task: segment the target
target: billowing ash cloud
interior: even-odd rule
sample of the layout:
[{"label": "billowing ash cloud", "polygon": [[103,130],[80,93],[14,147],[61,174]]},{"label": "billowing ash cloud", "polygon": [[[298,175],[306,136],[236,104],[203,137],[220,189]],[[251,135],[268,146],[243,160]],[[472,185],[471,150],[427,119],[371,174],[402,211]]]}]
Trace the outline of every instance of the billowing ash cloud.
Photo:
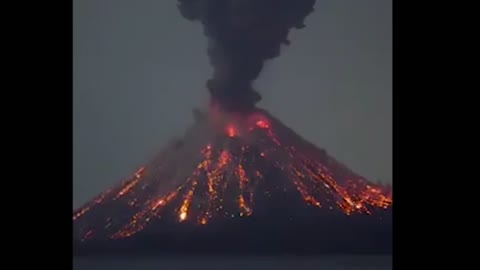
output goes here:
[{"label": "billowing ash cloud", "polygon": [[253,108],[262,97],[252,88],[252,82],[259,76],[265,60],[277,57],[280,53],[281,44],[290,44],[287,39],[290,28],[304,28],[304,20],[308,14],[312,12],[315,0],[178,0],[180,13],[189,20],[203,22],[205,35],[209,38],[208,52],[214,71],[214,76],[207,83],[207,87],[211,93],[212,101],[226,110],[247,110]]}]

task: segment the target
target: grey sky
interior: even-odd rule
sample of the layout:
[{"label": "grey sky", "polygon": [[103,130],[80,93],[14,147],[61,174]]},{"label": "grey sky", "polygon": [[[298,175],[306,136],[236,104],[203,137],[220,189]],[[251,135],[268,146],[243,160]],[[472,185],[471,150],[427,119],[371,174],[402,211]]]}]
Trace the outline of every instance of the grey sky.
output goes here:
[{"label": "grey sky", "polygon": [[[178,14],[175,0],[74,0],[73,21],[74,40],[73,63],[73,203],[76,208],[107,187],[131,174],[134,169],[146,162],[174,136],[181,135],[192,119],[191,109],[206,104],[208,94],[204,86],[212,71],[206,53],[206,40],[202,33],[201,25],[187,21]],[[290,32],[292,44],[284,48],[281,56],[268,63],[255,86],[265,98],[260,104],[304,137],[327,151],[358,173],[372,180],[392,181],[392,0],[317,0],[316,11],[306,19],[306,29]]]}]

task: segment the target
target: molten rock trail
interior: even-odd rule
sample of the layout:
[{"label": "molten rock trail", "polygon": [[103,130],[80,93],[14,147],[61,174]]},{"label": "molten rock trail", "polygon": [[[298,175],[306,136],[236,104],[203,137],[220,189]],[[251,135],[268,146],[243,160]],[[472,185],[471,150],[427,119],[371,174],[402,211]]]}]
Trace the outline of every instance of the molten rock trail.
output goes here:
[{"label": "molten rock trail", "polygon": [[130,251],[149,250],[173,252],[199,251],[272,252],[300,251],[331,252],[380,252],[391,250],[391,218],[392,196],[390,187],[372,183],[356,174],[315,146],[306,141],[267,112],[255,107],[261,96],[252,88],[252,83],[259,75],[266,60],[274,58],[280,54],[282,44],[289,44],[288,35],[291,29],[304,27],[304,20],[313,10],[315,0],[178,0],[179,10],[185,18],[202,23],[208,42],[208,52],[215,74],[206,84],[211,94],[211,109],[208,113],[195,112],[195,121],[182,138],[172,143],[149,163],[139,168],[130,178],[106,191],[73,213],[74,246],[77,253],[105,251]]},{"label": "molten rock trail", "polygon": [[143,235],[153,235],[161,231],[175,232],[175,227],[184,226],[192,228],[223,224],[233,224],[238,220],[254,220],[259,222],[264,219],[292,222],[309,219],[305,213],[331,213],[347,216],[372,216],[389,210],[392,205],[391,188],[372,183],[354,173],[319,149],[304,140],[265,111],[256,110],[248,114],[228,114],[214,110],[207,115],[197,114],[197,120],[182,139],[174,142],[151,162],[140,168],[125,182],[104,192],[83,207],[75,211],[73,216],[75,237],[78,242],[85,243],[99,241],[115,242]]}]

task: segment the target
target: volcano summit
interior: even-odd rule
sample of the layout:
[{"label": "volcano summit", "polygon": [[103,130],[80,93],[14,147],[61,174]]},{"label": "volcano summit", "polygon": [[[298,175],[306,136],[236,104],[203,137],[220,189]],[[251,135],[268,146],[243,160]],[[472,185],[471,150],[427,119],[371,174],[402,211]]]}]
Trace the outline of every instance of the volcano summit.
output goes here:
[{"label": "volcano summit", "polygon": [[251,1],[179,0],[179,7],[185,18],[202,21],[210,43],[209,52],[215,71],[214,76],[207,85],[212,95],[211,106],[207,111],[194,111],[195,121],[182,138],[171,143],[149,163],[141,167],[128,180],[104,192],[73,213],[74,253],[79,254],[106,252],[241,252],[254,253],[269,252],[310,253],[316,252],[391,253],[392,224],[392,192],[390,187],[372,183],[353,172],[320,149],[305,140],[267,112],[254,106],[261,96],[251,88],[251,82],[258,76],[264,61],[278,55],[280,45],[287,42],[288,29],[302,26],[304,17],[313,10],[314,0],[261,0]]}]

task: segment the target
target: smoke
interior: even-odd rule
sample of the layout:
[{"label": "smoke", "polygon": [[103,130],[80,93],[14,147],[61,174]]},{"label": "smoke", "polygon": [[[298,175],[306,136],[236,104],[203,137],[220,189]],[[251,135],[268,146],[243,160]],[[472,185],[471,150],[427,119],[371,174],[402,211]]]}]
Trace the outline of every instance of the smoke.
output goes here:
[{"label": "smoke", "polygon": [[238,111],[252,109],[261,97],[252,87],[252,83],[259,75],[263,67],[264,61],[278,56],[282,44],[289,45],[288,34],[291,28],[304,28],[304,20],[308,14],[312,12],[315,0],[179,0],[178,7],[183,17],[193,21],[200,21],[204,27],[204,32],[208,39],[208,53],[211,65],[215,68],[213,76],[207,83],[207,87],[210,91],[213,103],[219,105],[223,110]]}]

